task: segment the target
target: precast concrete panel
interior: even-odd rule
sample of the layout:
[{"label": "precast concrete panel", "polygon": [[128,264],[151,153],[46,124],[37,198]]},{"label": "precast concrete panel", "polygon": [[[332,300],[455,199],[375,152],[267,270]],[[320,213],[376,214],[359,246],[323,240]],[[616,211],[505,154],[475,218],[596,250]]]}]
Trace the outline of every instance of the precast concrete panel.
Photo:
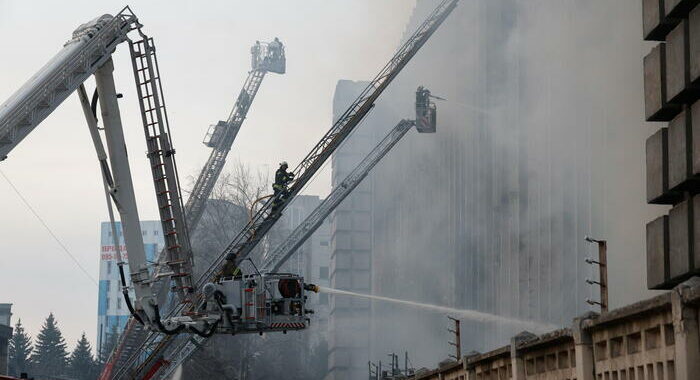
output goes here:
[{"label": "precast concrete panel", "polygon": [[692,137],[691,114],[689,108],[686,113],[685,110],[677,115],[669,124],[668,129],[668,151],[669,179],[668,188],[673,191],[679,191],[687,188],[692,176],[691,168],[692,166]]},{"label": "precast concrete panel", "polygon": [[665,15],[669,18],[673,18],[675,19],[687,17],[690,10],[694,8],[700,1],[698,0],[664,0],[664,5]]},{"label": "precast concrete panel", "polygon": [[662,289],[666,284],[670,276],[669,259],[669,217],[664,215],[647,224],[646,229],[647,253],[647,287],[650,289]]},{"label": "precast concrete panel", "polygon": [[697,88],[692,85],[690,78],[690,70],[689,57],[690,53],[689,36],[689,23],[687,19],[684,19],[668,34],[667,39],[665,52],[666,56],[666,89],[669,102],[674,103],[680,103],[685,102],[697,97]]},{"label": "precast concrete panel", "polygon": [[669,214],[670,247],[669,251],[670,263],[670,280],[675,282],[685,277],[691,271],[692,243],[692,225],[690,221],[692,217],[693,206],[691,201],[686,200],[678,204],[672,208]]},{"label": "precast concrete panel", "polygon": [[668,197],[669,176],[668,171],[668,132],[667,128],[661,128],[646,140],[646,167],[647,189],[647,201],[650,203],[661,204],[665,204],[669,202]]},{"label": "precast concrete panel", "polygon": [[[666,17],[665,4],[664,0],[643,0],[642,4],[643,8],[643,29],[644,39],[651,40],[662,41],[673,26],[673,21],[675,20]],[[669,1],[673,0],[665,0]]]},{"label": "precast concrete panel", "polygon": [[666,43],[660,43],[654,47],[648,55],[644,57],[644,78],[645,100],[645,115],[647,121],[670,121],[680,110],[680,106],[668,103],[666,88]]}]

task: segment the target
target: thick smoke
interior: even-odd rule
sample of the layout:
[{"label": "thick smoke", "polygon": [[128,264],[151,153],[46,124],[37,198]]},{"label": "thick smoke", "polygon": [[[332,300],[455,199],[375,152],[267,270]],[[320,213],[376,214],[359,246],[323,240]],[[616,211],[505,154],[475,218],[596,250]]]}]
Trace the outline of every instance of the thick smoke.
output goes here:
[{"label": "thick smoke", "polygon": [[[382,114],[361,126],[380,138],[401,118],[411,117],[414,89],[422,84],[449,101],[438,103],[438,132],[434,135],[409,134],[375,169],[371,180],[373,201],[372,284],[373,294],[540,321],[566,326],[573,316],[591,309],[585,298],[597,299],[597,288],[590,288],[584,280],[597,275],[583,260],[597,251],[583,239],[586,235],[608,240],[611,307],[617,307],[649,295],[645,285],[644,225],[657,211],[645,204],[644,141],[654,127],[643,123],[642,57],[649,48],[641,42],[641,3],[636,0],[566,0],[465,0],[408,66],[375,108]],[[375,302],[372,307],[369,360],[385,359],[388,352],[407,350],[417,366],[433,366],[450,353],[448,319]],[[494,321],[490,323],[464,323],[463,352],[492,349],[507,344],[509,337],[519,331]],[[406,32],[413,30],[438,1],[419,0]]]}]

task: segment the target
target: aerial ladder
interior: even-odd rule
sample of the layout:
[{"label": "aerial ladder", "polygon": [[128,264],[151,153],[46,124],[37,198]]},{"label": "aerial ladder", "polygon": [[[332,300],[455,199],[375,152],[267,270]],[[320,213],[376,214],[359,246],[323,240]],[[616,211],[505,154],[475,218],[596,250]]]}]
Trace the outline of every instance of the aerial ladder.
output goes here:
[{"label": "aerial ladder", "polygon": [[[144,34],[136,17],[127,6],[116,16],[104,15],[80,26],[58,54],[8,100],[0,106],[0,145],[3,159],[44,119],[52,112],[73,92],[77,92],[96,151],[106,195],[115,245],[118,246],[113,207],[118,211],[129,256],[128,262],[134,297],[130,297],[121,251],[116,252],[125,302],[134,319],[151,331],[161,334],[173,335],[184,331],[204,335],[213,333],[222,316],[188,312],[163,318],[154,287],[160,278],[168,280],[181,305],[192,305],[195,291],[192,280],[192,255],[171,134],[153,38]],[[167,266],[166,271],[155,271],[146,258],[118,101],[121,96],[117,92],[114,79],[114,67],[111,56],[121,42],[128,42],[146,143],[148,160],[154,184],[155,195],[165,241],[165,259],[155,265]],[[304,284],[299,276],[288,275],[269,280],[283,283],[279,295],[284,299],[283,308],[303,309],[305,299],[298,299],[287,290]],[[90,103],[83,82],[94,74],[97,89]],[[276,40],[276,58],[283,52],[281,44]],[[98,126],[97,102],[99,102],[102,128]],[[133,40],[127,36],[130,31],[137,31],[137,38]],[[244,305],[228,303],[227,307],[239,309]],[[261,64],[275,64],[263,57]],[[277,66],[274,70],[284,71],[284,67]],[[219,292],[212,296],[219,301]]]},{"label": "aerial ladder", "polygon": [[[278,310],[272,315],[288,314],[296,316],[294,325],[280,326],[269,318],[257,319],[261,315],[269,316],[274,299],[264,299],[264,305],[258,309],[258,315],[248,322],[239,318],[246,315],[240,313],[236,316],[240,322],[232,321],[230,317],[231,310],[226,308],[226,299],[237,299],[236,293],[247,283],[256,283],[256,288],[246,288],[254,293],[272,288],[282,280],[286,283],[297,281],[294,294],[303,300],[303,291],[308,289],[302,278],[284,279],[275,274],[257,274],[246,276],[232,276],[236,269],[248,256],[280,217],[283,210],[311,179],[324,163],[373,107],[376,100],[391,82],[432,35],[458,4],[459,0],[443,0],[399,49],[390,60],[293,171],[296,180],[287,191],[266,200],[240,232],[196,282],[197,300],[193,305],[178,304],[166,318],[183,323],[201,323],[207,332],[198,335],[205,338],[219,331],[223,333],[235,333],[299,330],[307,327],[306,310],[297,303],[284,304],[287,310]],[[138,353],[133,355],[124,366],[115,372],[114,378],[157,378],[171,366],[173,353],[178,343],[194,337],[186,335],[163,335],[153,331],[142,345]],[[201,315],[198,321],[181,320],[178,315]],[[213,304],[218,306],[218,311],[208,310],[203,306]],[[260,305],[243,299],[246,306]]]},{"label": "aerial ladder", "polygon": [[[272,253],[266,256],[260,270],[263,276],[267,273],[276,274],[285,262],[292,256],[317,229],[331,213],[366,177],[369,173],[403,137],[414,125],[419,133],[434,133],[436,129],[436,110],[435,103],[431,101],[431,92],[423,87],[419,87],[416,93],[416,120],[405,119],[400,121],[353,170],[342,182],[335,186],[331,193],[302,221]],[[190,339],[180,338],[166,360],[170,364],[158,375],[159,379],[166,379],[199,348],[203,346],[207,338],[200,336],[195,336]],[[287,328],[294,330],[293,326]]]},{"label": "aerial ladder", "polygon": [[[269,72],[281,74],[286,73],[286,57],[284,45],[276,37],[272,42],[268,43],[256,41],[251,50],[251,69],[227,119],[211,126],[204,137],[203,144],[213,149],[199,175],[185,205],[185,212],[188,229],[190,233],[194,232],[202,216],[206,203],[225,164],[227,156],[254,100],[265,76]],[[113,367],[133,354],[133,350],[142,343],[146,336],[143,325],[139,324],[136,319],[130,318],[105,368],[105,378]],[[161,304],[168,301],[166,296],[170,289],[169,284],[161,284],[157,289],[158,299]],[[158,257],[157,262],[165,261],[166,250],[164,249]],[[169,304],[161,306],[167,310]]]},{"label": "aerial ladder", "polygon": [[434,133],[436,129],[436,110],[435,103],[430,100],[431,92],[420,86],[416,94],[416,120],[405,119],[400,121],[353,170],[344,180],[334,187],[332,191],[288,236],[274,251],[265,257],[260,269],[263,273],[279,271],[283,265],[316,230],[337,206],[358,186],[371,170],[401,139],[414,125],[419,133]]},{"label": "aerial ladder", "polygon": [[195,184],[186,204],[187,214],[187,220],[192,229],[197,224],[203,213],[204,207],[223,168],[228,154],[252,103],[265,76],[269,72],[284,74],[286,70],[286,61],[284,47],[276,37],[271,43],[257,43],[251,48],[252,68],[229,116],[226,121],[220,121],[216,124],[211,126],[203,142],[208,147],[213,148],[209,158],[203,168]]},{"label": "aerial ladder", "polygon": [[[169,279],[181,302],[189,303],[194,290],[191,276],[192,258],[187,225],[185,221],[175,156],[153,39],[143,33],[142,26],[128,6],[115,16],[104,15],[78,27],[60,52],[0,107],[0,151],[3,158],[71,94],[77,91],[97,153],[111,217],[113,217],[112,203],[117,208],[122,224],[126,247],[129,253],[129,274],[135,297],[130,299],[124,271],[124,259],[118,262],[126,304],[135,319],[152,329],[171,333],[178,329],[192,327],[161,319],[158,304],[152,290],[151,268],[146,259],[120,115],[118,99],[122,96],[116,92],[113,71],[112,54],[120,43],[128,42],[146,142],[147,154],[165,241],[166,256],[163,265],[169,268],[160,275]],[[95,75],[96,91],[91,103],[82,82]],[[103,128],[98,128],[97,105],[98,100]],[[127,34],[132,31],[138,32],[134,41]]]}]

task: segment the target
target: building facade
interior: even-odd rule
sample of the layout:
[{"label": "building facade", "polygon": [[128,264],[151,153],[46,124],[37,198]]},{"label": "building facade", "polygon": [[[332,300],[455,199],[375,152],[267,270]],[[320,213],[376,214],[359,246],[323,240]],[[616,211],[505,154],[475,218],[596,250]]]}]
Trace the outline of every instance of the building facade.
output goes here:
[{"label": "building facade", "polygon": [[9,355],[8,357],[9,340],[12,338],[13,330],[11,322],[11,315],[12,317],[11,308],[12,304],[0,304],[0,375],[8,375],[8,363]]},{"label": "building facade", "polygon": [[[368,177],[332,212],[330,219],[330,284],[332,288],[364,293],[371,293],[371,258],[372,204],[371,197],[372,179]],[[370,343],[370,301],[338,296],[330,296],[330,314],[328,335],[329,349],[327,380],[355,379],[365,377]],[[336,186],[342,181],[373,147],[377,133],[371,128],[375,114],[367,118],[368,122],[359,126],[347,140],[332,156],[332,186]],[[337,83],[333,101],[333,112],[334,120],[342,114],[368,84],[367,82],[342,80]]]},{"label": "building facade", "polygon": [[[102,222],[100,230],[100,266],[98,300],[98,315],[96,352],[101,352],[103,344],[113,332],[121,333],[129,317],[130,313],[124,301],[121,289],[121,283],[112,230],[110,222]],[[140,225],[147,258],[150,262],[154,261],[163,247],[162,227],[160,221],[142,221]],[[120,246],[120,251],[125,262],[128,262],[128,253],[124,244],[124,239],[120,222],[116,222],[117,236]],[[130,281],[128,263],[124,267],[127,281]],[[133,297],[133,290],[130,295]]]},{"label": "building facade", "polygon": [[[649,209],[637,201],[643,198],[642,152],[639,148],[647,133],[639,127],[641,79],[630,67],[641,68],[638,17],[642,6],[636,2],[604,2],[546,1],[535,4],[520,0],[480,0],[461,3],[375,105],[387,118],[373,119],[371,127],[378,132],[413,114],[413,93],[420,84],[448,101],[438,101],[437,133],[431,135],[408,134],[372,172],[372,294],[477,311],[526,320],[563,325],[576,315],[591,309],[586,299],[597,300],[597,289],[586,284],[586,278],[597,279],[597,270],[583,261],[596,253],[595,246],[586,243],[585,236],[608,240],[610,256],[609,270],[612,307],[630,302],[649,294],[635,285],[643,279],[644,267],[637,254],[645,248],[641,233]],[[438,360],[449,351],[446,319],[437,313],[409,313],[405,307],[373,303],[373,356],[408,349],[410,356]],[[523,329],[519,325],[465,320],[462,325],[464,350],[482,350],[499,344]],[[439,2],[432,0],[419,0],[406,30],[409,34]],[[617,44],[603,36],[616,35]]]}]

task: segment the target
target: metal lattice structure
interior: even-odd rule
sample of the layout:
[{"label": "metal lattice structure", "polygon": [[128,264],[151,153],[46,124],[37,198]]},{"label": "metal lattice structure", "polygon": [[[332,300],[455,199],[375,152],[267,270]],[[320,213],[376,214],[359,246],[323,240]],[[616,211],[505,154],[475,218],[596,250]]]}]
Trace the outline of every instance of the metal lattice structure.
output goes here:
[{"label": "metal lattice structure", "polygon": [[127,33],[139,26],[138,20],[129,7],[125,8],[115,16],[102,16],[94,26],[80,28],[73,34],[73,38],[65,44],[61,52],[49,62],[8,100],[0,106],[0,160],[4,160],[11,150],[50,114],[89,77],[110,58],[118,45],[127,39]]},{"label": "metal lattice structure", "polygon": [[[226,262],[232,263],[239,262],[246,258],[278,220],[283,210],[304,187],[335,150],[370,111],[376,100],[391,82],[432,35],[458,4],[459,0],[443,0],[403,45],[370,83],[294,170],[296,179],[284,199],[276,198],[268,199],[252,217],[248,223],[197,281],[194,288],[201,290],[204,284],[213,280],[223,268]],[[171,371],[183,362],[173,360],[177,358],[185,359],[197,348],[185,349],[191,336],[183,334],[179,336],[167,336],[157,333],[150,333],[137,352],[132,355],[116,374],[114,378],[159,378],[163,373]],[[169,315],[176,315],[184,311],[184,305],[178,305]],[[278,202],[273,212],[273,202]],[[195,340],[195,346],[200,343]]]},{"label": "metal lattice structure", "polygon": [[401,120],[389,133],[353,170],[341,183],[336,186],[333,190],[290,234],[266,259],[262,267],[262,272],[276,272],[316,230],[327,216],[358,186],[371,170],[398,142],[416,123],[412,120]]},{"label": "metal lattice structure", "polygon": [[236,103],[227,120],[219,125],[223,126],[221,136],[212,145],[213,149],[196,182],[187,202],[186,206],[188,223],[194,228],[198,223],[204,211],[204,207],[225,164],[227,156],[238,133],[247,115],[249,109],[267,72],[263,70],[252,70],[247,78]]},{"label": "metal lattice structure", "polygon": [[160,74],[153,40],[141,33],[142,39],[136,42],[129,41],[129,45],[147,146],[150,165],[156,192],[157,204],[165,243],[166,263],[171,272],[160,275],[169,277],[175,285],[173,289],[179,294],[182,302],[189,303],[194,290],[192,285],[192,253],[179,183],[174,149],[172,145],[170,130],[160,78]]},{"label": "metal lattice structure", "polygon": [[[268,69],[262,65],[257,68],[250,71],[226,121],[218,121],[217,126],[218,135],[215,139],[209,132],[205,138],[204,144],[213,149],[207,161],[199,175],[184,207],[188,230],[191,234],[197,226],[203,214],[206,203],[223,168],[228,154],[255,98]],[[153,341],[153,337],[149,340],[148,332],[134,319],[130,318],[124,331],[121,335],[118,343],[111,355],[106,368],[123,368],[130,359],[139,355],[139,350],[153,351],[159,347],[160,339]],[[158,285],[159,300],[165,303],[170,287],[166,283]],[[159,255],[157,262],[167,261],[167,246]],[[109,378],[110,374],[106,370],[101,378]],[[169,311],[168,305],[162,304],[161,309]],[[161,277],[158,267],[156,276]]]}]

